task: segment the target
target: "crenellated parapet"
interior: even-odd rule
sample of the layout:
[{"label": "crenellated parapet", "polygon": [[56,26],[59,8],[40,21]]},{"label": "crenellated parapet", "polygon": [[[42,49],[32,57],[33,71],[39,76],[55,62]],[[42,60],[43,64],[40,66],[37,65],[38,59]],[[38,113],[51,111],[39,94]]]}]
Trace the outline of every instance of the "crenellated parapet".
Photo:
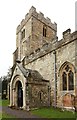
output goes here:
[{"label": "crenellated parapet", "polygon": [[25,17],[18,26],[16,30],[16,33],[18,33],[23,27],[32,16],[34,17],[40,21],[41,21],[45,24],[50,27],[54,30],[57,31],[57,25],[54,21],[54,23],[52,23],[50,18],[47,17],[45,18],[43,13],[41,12],[38,13],[36,10],[36,8],[32,6],[30,10],[29,9],[29,13],[26,14]]},{"label": "crenellated parapet", "polygon": [[56,36],[55,42],[47,43],[46,43],[40,48],[38,48],[34,51],[24,57],[25,64],[27,64],[34,61],[35,60],[46,55],[47,54],[51,53],[49,52],[53,52],[53,51],[58,49],[65,45],[70,44],[68,43],[75,41],[73,40],[77,40],[77,31],[76,31],[72,33],[71,34],[71,29],[67,29],[67,30],[63,32],[63,38],[62,39],[58,41],[58,39]]},{"label": "crenellated parapet", "polygon": [[[26,63],[27,64],[32,61],[41,57],[53,51],[58,49],[67,44],[75,40],[76,38],[77,40],[77,32],[75,32],[71,33],[71,29],[68,29],[62,33],[63,36],[61,40],[58,40],[57,33],[57,25],[56,23],[52,23],[50,18],[43,16],[45,15],[41,12],[38,13],[36,10],[36,8],[32,6],[29,11],[30,12],[26,14],[24,20],[23,18],[20,24],[21,25],[18,25],[16,33],[17,33],[16,48],[18,48],[18,57],[22,62],[23,58],[25,59]],[[22,37],[23,33],[24,30],[24,37]]]}]

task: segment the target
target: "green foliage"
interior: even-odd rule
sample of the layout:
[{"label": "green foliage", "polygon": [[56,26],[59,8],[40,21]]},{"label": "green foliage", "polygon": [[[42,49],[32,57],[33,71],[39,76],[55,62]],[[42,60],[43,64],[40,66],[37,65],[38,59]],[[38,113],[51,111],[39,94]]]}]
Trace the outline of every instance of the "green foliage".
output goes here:
[{"label": "green foliage", "polygon": [[6,76],[3,77],[2,86],[2,99],[6,99],[7,93],[7,87],[8,81]]}]

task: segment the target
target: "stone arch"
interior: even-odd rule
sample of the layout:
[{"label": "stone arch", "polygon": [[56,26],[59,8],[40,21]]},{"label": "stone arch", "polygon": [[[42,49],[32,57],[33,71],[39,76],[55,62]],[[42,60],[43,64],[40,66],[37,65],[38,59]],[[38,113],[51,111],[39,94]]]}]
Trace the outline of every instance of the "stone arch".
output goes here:
[{"label": "stone arch", "polygon": [[75,84],[75,76],[76,70],[73,64],[67,61],[63,63],[59,69],[59,79],[60,77],[59,82],[60,90],[59,88],[61,95],[62,101],[62,105],[63,107],[67,107],[71,108],[69,107],[74,107],[74,98]]},{"label": "stone arch", "polygon": [[[62,90],[68,90],[69,91],[69,90],[74,90],[75,89],[75,73],[76,73],[76,69],[75,69],[74,65],[67,61],[62,64],[59,70],[59,77],[60,77],[60,91],[62,91]],[[73,80],[71,79],[71,80],[69,80],[70,79],[70,74],[72,75]],[[63,81],[66,81],[63,83]],[[74,81],[71,83],[71,81]],[[73,85],[71,85],[73,83]],[[67,73],[68,73],[68,76]],[[71,73],[69,74],[69,73]],[[65,85],[67,85],[65,86]],[[71,86],[71,88],[70,87]],[[66,78],[66,79],[65,78]],[[64,79],[64,80],[63,79]],[[68,80],[67,79],[68,79]],[[63,85],[64,85],[64,86]]]},{"label": "stone arch", "polygon": [[22,88],[24,84],[24,82],[21,77],[20,75],[18,75],[14,76],[14,77],[11,84],[12,84],[12,88],[15,88],[16,82],[19,81],[22,83]]},{"label": "stone arch", "polygon": [[76,73],[76,69],[74,65],[71,63],[67,61],[65,62],[60,66],[58,74],[60,75],[61,72],[66,65],[69,65],[72,69],[74,72],[75,73]]},{"label": "stone arch", "polygon": [[[18,104],[18,88],[17,84],[18,82],[21,83],[22,89],[22,94],[23,92],[24,84],[24,80],[22,79],[20,75],[15,75],[17,76],[14,76],[11,82],[10,86],[11,88],[10,89],[11,101],[10,99],[11,103],[11,106],[20,107]],[[21,107],[23,106],[22,104]],[[23,97],[23,95],[21,96]],[[21,99],[23,100],[23,98]],[[23,103],[23,101],[21,102]]]}]

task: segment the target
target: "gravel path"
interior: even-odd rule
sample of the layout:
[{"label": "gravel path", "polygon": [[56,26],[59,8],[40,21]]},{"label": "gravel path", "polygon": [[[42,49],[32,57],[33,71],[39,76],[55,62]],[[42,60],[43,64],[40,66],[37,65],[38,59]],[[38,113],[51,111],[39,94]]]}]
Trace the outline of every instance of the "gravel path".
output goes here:
[{"label": "gravel path", "polygon": [[16,117],[17,118],[38,118],[38,117],[33,115],[29,112],[22,110],[10,109],[12,108],[6,107],[2,107],[2,111],[7,113],[8,114],[9,114]]}]

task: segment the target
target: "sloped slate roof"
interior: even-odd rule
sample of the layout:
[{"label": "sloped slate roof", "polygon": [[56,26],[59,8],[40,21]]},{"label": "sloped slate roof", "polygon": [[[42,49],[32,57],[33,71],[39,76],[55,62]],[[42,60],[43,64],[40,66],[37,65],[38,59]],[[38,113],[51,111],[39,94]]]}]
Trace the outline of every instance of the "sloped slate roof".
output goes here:
[{"label": "sloped slate roof", "polygon": [[46,81],[38,71],[24,68],[21,64],[17,63],[17,65],[23,74],[25,78],[26,77],[27,78],[31,76],[33,79],[34,80],[40,81],[41,80],[47,82],[49,81],[47,79]]}]

